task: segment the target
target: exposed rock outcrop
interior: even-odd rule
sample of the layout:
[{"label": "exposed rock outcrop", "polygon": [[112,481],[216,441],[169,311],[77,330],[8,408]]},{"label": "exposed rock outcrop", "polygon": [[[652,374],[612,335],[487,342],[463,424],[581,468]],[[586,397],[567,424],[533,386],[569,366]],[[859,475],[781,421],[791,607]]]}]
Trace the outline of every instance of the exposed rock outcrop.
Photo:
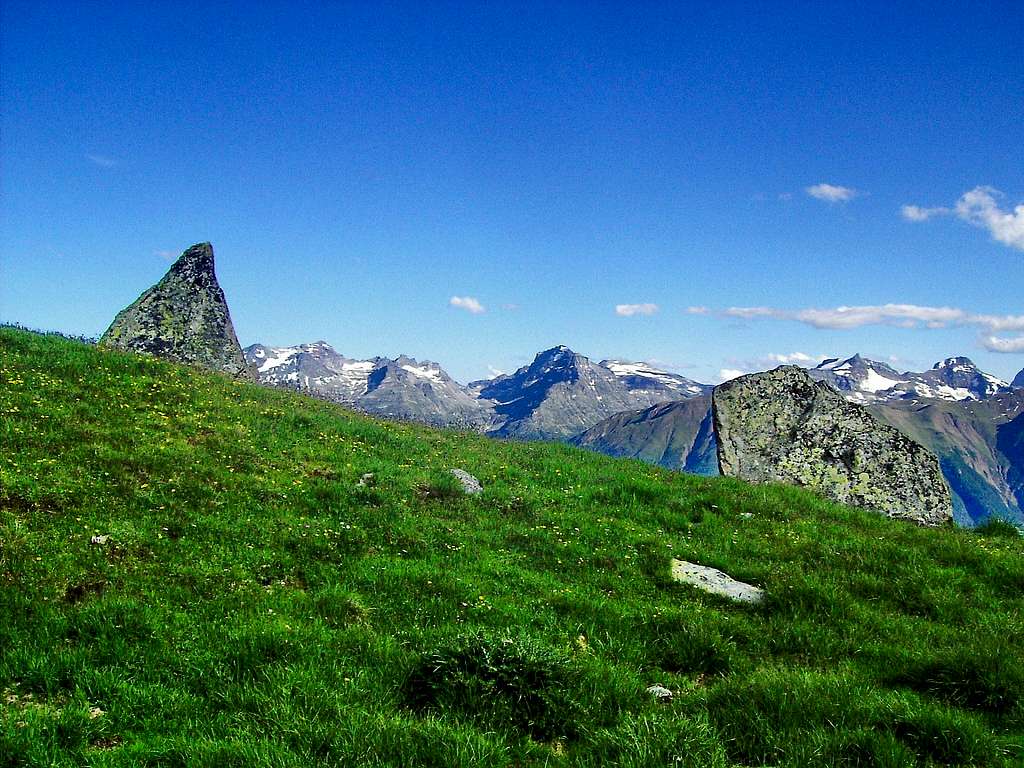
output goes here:
[{"label": "exposed rock outcrop", "polygon": [[951,495],[935,456],[891,426],[880,423],[863,408],[848,401],[824,383],[815,382],[802,367],[784,366],[768,372],[743,376],[718,386],[713,397],[713,414],[718,441],[717,454],[721,473],[754,482],[781,482],[804,486],[838,502],[868,508],[893,517],[904,518],[927,524],[938,524],[952,518]]},{"label": "exposed rock outcrop", "polygon": [[1014,378],[1011,385],[1015,388],[1024,388],[1024,369],[1022,369]]},{"label": "exposed rock outcrop", "polygon": [[214,268],[214,255],[211,243],[200,243],[186,250],[158,283],[146,291],[131,305],[119,313],[100,340],[99,344],[124,350],[149,354],[177,362],[195,365],[241,378],[254,379],[254,374],[246,362],[233,327],[224,293],[217,281]]},{"label": "exposed rock outcrop", "polygon": [[483,489],[479,480],[474,476],[465,470],[458,468],[454,468],[449,471],[460,483],[464,492],[468,495],[479,495]]}]

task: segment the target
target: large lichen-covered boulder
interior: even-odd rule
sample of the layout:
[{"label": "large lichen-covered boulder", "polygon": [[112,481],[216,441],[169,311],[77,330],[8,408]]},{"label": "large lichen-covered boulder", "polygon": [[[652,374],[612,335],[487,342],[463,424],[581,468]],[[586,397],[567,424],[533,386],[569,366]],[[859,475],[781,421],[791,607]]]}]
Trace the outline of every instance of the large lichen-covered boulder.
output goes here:
[{"label": "large lichen-covered boulder", "polygon": [[214,255],[211,243],[200,243],[186,250],[158,283],[146,291],[132,304],[120,312],[100,340],[101,345],[129,351],[145,353],[177,362],[195,365],[241,378],[254,379],[252,371],[246,362],[233,327],[224,293],[217,281],[214,268]]},{"label": "large lichen-covered boulder", "polygon": [[802,367],[784,366],[771,371],[743,376],[718,386],[713,393],[713,415],[717,438],[717,454],[721,473],[753,482],[783,482],[802,486],[841,503],[864,507],[895,517],[935,525],[951,519],[952,511],[951,495],[935,456],[891,426],[880,423],[860,406],[849,402],[825,384],[814,381]]}]

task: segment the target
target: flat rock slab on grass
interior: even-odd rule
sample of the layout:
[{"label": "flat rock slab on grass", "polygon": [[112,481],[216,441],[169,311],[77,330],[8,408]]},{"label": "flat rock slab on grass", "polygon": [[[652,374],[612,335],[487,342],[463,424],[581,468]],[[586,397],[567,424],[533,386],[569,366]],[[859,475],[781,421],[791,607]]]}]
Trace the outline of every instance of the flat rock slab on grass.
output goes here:
[{"label": "flat rock slab on grass", "polygon": [[482,487],[478,479],[469,473],[461,469],[456,468],[450,470],[451,474],[461,483],[464,492],[469,495],[476,495],[482,493]]},{"label": "flat rock slab on grass", "polygon": [[689,584],[709,593],[725,597],[738,602],[756,604],[763,601],[765,594],[763,590],[754,586],[734,579],[723,572],[713,568],[699,565],[691,562],[673,559],[671,563],[671,576],[678,582]]}]

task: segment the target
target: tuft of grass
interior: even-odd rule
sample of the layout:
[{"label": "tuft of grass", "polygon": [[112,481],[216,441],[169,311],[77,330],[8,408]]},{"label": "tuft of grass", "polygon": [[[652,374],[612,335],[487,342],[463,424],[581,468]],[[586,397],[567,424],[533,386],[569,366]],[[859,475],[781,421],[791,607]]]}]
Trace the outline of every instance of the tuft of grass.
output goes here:
[{"label": "tuft of grass", "polygon": [[981,524],[973,529],[976,534],[988,537],[1017,539],[1021,538],[1024,533],[1018,526],[1011,522],[997,517],[991,517]]},{"label": "tuft of grass", "polygon": [[1020,713],[1024,704],[1024,669],[1018,664],[1014,652],[1008,649],[983,655],[974,649],[963,649],[959,652],[949,652],[940,656],[933,655],[904,662],[889,678],[892,683],[904,686],[924,694],[942,699],[965,709],[1003,714]]},{"label": "tuft of grass", "polygon": [[576,673],[569,658],[532,638],[478,632],[467,636],[458,636],[421,655],[411,669],[403,687],[404,699],[415,711],[451,714],[468,719],[485,729],[510,731],[544,741],[559,737],[575,737],[579,731],[578,718],[584,708],[571,697]]},{"label": "tuft of grass", "polygon": [[434,471],[429,479],[421,482],[416,486],[419,494],[422,499],[430,501],[450,502],[466,495],[459,480],[449,472]]},{"label": "tuft of grass", "polygon": [[[475,435],[368,418],[328,403],[49,335],[0,329],[0,766],[49,765],[385,766],[779,766],[968,766],[1014,768],[1023,764],[1024,539],[1007,529],[923,529],[826,502],[799,489],[689,476],[554,444],[498,442]],[[767,590],[768,601],[754,610],[672,583],[668,565],[673,557],[717,567]],[[449,469],[470,466],[486,492],[466,497]],[[671,689],[674,700],[664,705],[645,692],[654,683]]]}]

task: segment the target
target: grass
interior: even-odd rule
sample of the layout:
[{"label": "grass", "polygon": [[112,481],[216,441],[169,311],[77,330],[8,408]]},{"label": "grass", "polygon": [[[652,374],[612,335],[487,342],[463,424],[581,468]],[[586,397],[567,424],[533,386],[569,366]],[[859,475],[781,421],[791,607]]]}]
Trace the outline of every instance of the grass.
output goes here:
[{"label": "grass", "polygon": [[[980,534],[958,529],[923,529],[828,503],[800,490],[683,475],[557,445],[497,442],[469,434],[382,422],[325,403],[51,336],[4,328],[0,339],[0,766],[187,766],[393,765],[398,766],[1020,766],[1024,755],[1024,538],[996,526]],[[731,605],[670,581],[670,558],[694,559],[766,588],[770,599],[759,607]],[[459,494],[447,471],[461,466],[483,481],[482,495]],[[657,682],[676,693],[670,705],[656,702],[644,689]]]}]

